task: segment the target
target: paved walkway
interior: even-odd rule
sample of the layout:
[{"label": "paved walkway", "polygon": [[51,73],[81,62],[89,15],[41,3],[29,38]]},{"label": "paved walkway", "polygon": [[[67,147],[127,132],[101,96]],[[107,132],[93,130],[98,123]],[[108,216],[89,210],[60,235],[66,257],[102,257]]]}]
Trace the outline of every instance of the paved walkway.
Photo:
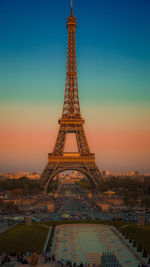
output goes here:
[{"label": "paved walkway", "polygon": [[101,225],[95,224],[79,224],[75,225],[63,225],[57,226],[56,231],[56,236],[55,238],[53,252],[57,259],[61,259],[62,258],[66,260],[68,259],[72,262],[81,263],[81,261],[84,263],[91,263],[91,259],[95,255],[97,255],[96,264],[98,261],[98,257],[100,264],[100,259],[103,252],[113,252],[118,260],[122,267],[129,267],[127,266],[137,267],[139,263],[141,263],[140,259],[137,258],[135,254],[115,232],[113,231],[111,226]]}]

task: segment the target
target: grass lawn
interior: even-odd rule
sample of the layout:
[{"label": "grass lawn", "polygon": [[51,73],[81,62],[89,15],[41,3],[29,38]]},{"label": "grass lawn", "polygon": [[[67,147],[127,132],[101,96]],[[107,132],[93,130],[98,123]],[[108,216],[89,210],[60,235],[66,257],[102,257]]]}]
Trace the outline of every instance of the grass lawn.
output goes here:
[{"label": "grass lawn", "polygon": [[124,226],[124,230],[129,233],[131,237],[139,243],[140,243],[142,247],[146,250],[149,255],[150,253],[150,225],[139,226],[137,225],[129,225],[125,227]]},{"label": "grass lawn", "polygon": [[10,229],[5,232],[0,234],[0,255],[3,251],[8,253],[13,252],[17,252],[22,251],[23,253],[27,251],[31,251],[33,252],[35,251],[40,254],[43,248],[47,235],[49,229],[40,225],[36,224],[33,224],[29,226],[22,224],[20,224]]}]

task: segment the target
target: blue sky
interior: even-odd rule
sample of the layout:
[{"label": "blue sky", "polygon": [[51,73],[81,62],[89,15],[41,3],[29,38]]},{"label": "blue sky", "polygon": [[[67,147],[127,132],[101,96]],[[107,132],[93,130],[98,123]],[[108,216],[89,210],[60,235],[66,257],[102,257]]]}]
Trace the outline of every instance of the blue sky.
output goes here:
[{"label": "blue sky", "polygon": [[[149,78],[150,64],[150,1],[146,0],[114,1],[115,0],[101,1],[85,1],[73,0],[74,15],[77,17],[78,27],[76,39],[77,43],[78,67],[78,78],[83,90],[87,90],[87,96],[91,97],[91,85],[95,87],[96,98],[101,95],[103,100],[107,99],[109,92],[112,100],[117,98],[129,101],[148,101],[150,96],[149,92],[150,76]],[[0,0],[0,56],[1,60],[0,67],[1,76],[2,100],[28,98],[29,94],[29,99],[35,97],[36,100],[43,98],[45,101],[50,92],[49,87],[53,85],[56,90],[53,97],[57,98],[60,87],[64,86],[65,74],[67,36],[66,24],[66,20],[70,10],[70,0],[20,0]],[[46,87],[46,97],[45,99],[40,89],[42,85]],[[33,89],[31,95],[30,93],[30,89]],[[59,72],[59,79],[56,78]]]}]

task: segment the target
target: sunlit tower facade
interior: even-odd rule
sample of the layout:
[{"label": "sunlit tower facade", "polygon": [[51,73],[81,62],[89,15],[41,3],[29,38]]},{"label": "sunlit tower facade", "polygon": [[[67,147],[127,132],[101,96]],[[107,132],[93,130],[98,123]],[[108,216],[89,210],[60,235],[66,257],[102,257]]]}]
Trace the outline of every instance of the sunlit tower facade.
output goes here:
[{"label": "sunlit tower facade", "polygon": [[[63,108],[62,115],[58,122],[60,126],[54,147],[53,152],[48,154],[48,162],[44,170],[41,175],[41,185],[45,192],[47,191],[48,184],[52,181],[55,176],[61,172],[68,170],[75,170],[79,171],[84,174],[88,178],[92,185],[93,189],[99,188],[103,183],[100,171],[96,165],[95,161],[95,157],[94,153],[91,153],[88,144],[85,134],[83,124],[84,124],[84,120],[81,116],[79,98],[78,88],[77,71],[76,46],[75,34],[77,26],[77,22],[75,17],[73,14],[72,1],[71,4],[71,13],[67,20],[68,38],[67,58],[66,71],[66,75],[65,90]],[[64,152],[67,134],[71,133],[75,133],[76,137],[78,152]]]}]

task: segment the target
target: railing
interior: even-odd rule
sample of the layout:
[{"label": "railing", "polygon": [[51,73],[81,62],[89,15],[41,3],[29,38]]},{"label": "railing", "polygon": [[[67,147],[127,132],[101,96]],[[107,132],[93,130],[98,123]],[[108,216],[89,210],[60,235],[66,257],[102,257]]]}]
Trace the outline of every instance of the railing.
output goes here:
[{"label": "railing", "polygon": [[57,225],[53,224],[51,230],[50,234],[48,239],[46,248],[44,252],[49,252],[50,254],[52,246],[55,232],[56,226]]}]

